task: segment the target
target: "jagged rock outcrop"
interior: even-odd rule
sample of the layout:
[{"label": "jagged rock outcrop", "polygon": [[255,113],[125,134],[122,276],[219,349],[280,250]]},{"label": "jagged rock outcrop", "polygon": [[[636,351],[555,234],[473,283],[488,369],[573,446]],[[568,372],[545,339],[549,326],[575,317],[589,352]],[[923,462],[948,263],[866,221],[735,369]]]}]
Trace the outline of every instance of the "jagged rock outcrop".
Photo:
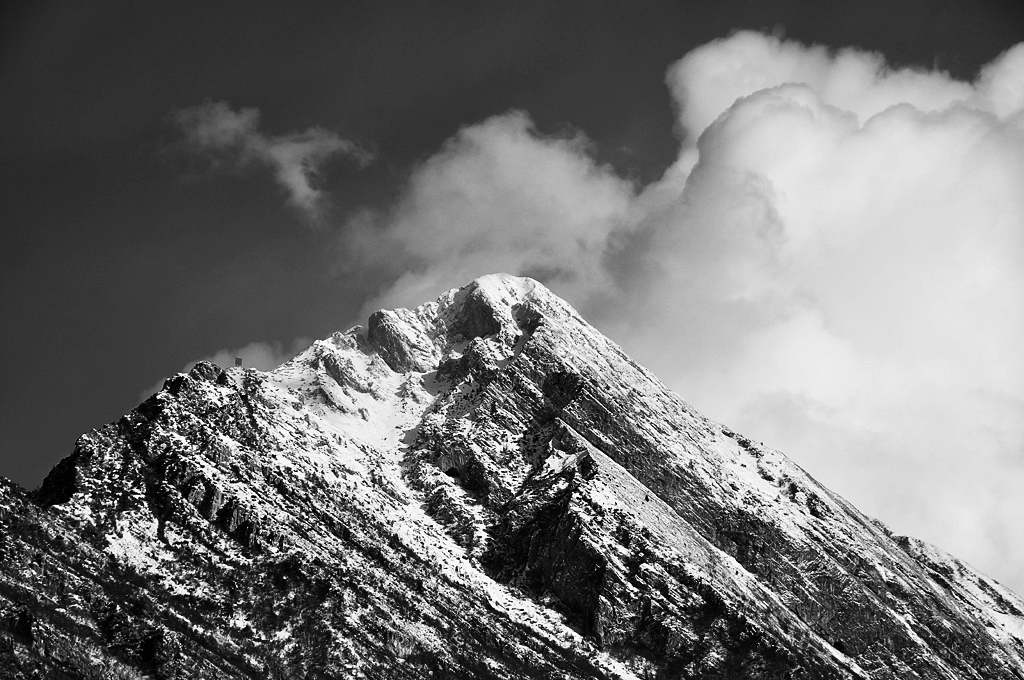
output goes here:
[{"label": "jagged rock outcrop", "polygon": [[119,421],[84,435],[35,493],[0,484],[0,672],[4,677],[519,678],[1024,678],[1024,602],[1003,587],[929,545],[893,534],[820,485],[784,456],[699,415],[539,283],[495,274],[415,309],[374,313],[366,328],[333,335],[270,373],[199,363]]}]

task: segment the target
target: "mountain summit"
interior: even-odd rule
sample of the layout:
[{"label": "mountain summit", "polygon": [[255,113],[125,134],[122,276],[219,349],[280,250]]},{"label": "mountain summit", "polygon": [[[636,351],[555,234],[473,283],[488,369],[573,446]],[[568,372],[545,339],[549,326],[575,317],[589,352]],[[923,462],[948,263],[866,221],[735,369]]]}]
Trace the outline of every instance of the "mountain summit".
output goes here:
[{"label": "mountain summit", "polygon": [[270,373],[201,362],[119,420],[83,436],[35,492],[0,483],[0,676],[14,678],[719,678],[1024,679],[1024,602],[1002,586],[934,547],[893,533],[822,486],[784,456],[700,415],[547,289],[531,279],[492,274],[412,310],[376,311],[366,325],[320,341]]}]

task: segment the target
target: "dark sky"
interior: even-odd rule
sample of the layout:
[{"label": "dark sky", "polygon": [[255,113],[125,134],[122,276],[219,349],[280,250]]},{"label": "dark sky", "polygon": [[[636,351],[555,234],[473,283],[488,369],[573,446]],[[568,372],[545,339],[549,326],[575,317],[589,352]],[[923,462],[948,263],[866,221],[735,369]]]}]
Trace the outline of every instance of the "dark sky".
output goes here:
[{"label": "dark sky", "polygon": [[117,418],[136,404],[141,390],[199,357],[255,341],[290,343],[297,337],[322,337],[349,324],[362,303],[390,281],[339,271],[336,228],[309,229],[284,203],[281,191],[265,173],[239,172],[202,177],[172,152],[177,133],[167,120],[171,112],[209,100],[260,109],[263,129],[277,135],[318,125],[375,152],[376,161],[361,171],[343,160],[331,163],[320,178],[334,205],[336,224],[356,208],[386,206],[416,163],[433,153],[461,127],[514,108],[529,111],[541,132],[583,130],[598,158],[641,183],[656,179],[678,154],[664,69],[692,48],[741,28],[774,30],[801,41],[882,51],[894,65],[938,66],[963,79],[1024,36],[1024,2],[938,1],[828,2],[823,1],[711,2],[357,3],[251,3],[23,2],[0,16],[0,221],[0,314],[5,368],[0,386],[0,474],[33,488],[81,433]]}]

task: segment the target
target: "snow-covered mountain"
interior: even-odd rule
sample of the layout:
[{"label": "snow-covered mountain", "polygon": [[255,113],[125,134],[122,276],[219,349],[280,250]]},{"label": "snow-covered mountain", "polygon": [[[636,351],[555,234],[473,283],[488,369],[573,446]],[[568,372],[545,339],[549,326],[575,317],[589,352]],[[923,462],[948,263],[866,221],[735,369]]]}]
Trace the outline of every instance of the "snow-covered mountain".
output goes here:
[{"label": "snow-covered mountain", "polygon": [[528,279],[492,274],[416,309],[377,312],[361,327],[321,340],[271,373],[199,363],[117,422],[85,434],[35,493],[0,483],[0,676],[14,678],[945,678],[1024,679],[1024,601],[937,548],[897,535],[861,513],[780,454],[701,416],[539,283]]}]

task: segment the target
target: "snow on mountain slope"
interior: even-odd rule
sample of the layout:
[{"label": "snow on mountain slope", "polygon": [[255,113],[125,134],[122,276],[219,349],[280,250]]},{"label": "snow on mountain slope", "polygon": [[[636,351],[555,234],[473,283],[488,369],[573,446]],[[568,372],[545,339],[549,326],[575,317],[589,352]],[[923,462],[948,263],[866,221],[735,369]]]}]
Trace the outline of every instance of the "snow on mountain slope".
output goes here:
[{"label": "snow on mountain slope", "polygon": [[936,548],[892,533],[861,514],[781,455],[702,417],[538,282],[492,274],[416,309],[375,312],[366,327],[334,334],[270,373],[200,363],[116,423],[85,435],[32,496],[11,485],[0,488],[0,553],[8,566],[0,577],[0,664],[10,677],[181,677],[198,677],[921,678],[1024,678],[1024,601]]}]

